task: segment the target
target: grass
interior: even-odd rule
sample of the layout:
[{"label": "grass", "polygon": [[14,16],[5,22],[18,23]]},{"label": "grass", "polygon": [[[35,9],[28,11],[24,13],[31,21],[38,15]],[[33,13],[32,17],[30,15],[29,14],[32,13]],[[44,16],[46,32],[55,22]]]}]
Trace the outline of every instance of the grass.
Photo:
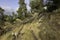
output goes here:
[{"label": "grass", "polygon": [[[12,31],[13,33],[17,33],[18,35],[17,35],[17,38],[16,38],[17,40],[41,40],[41,38],[39,37],[39,33],[41,33],[41,30],[45,29],[46,27],[43,26],[47,25],[46,22],[45,22],[45,24],[42,24],[42,20],[41,20],[42,18],[38,20],[35,18],[36,19],[29,23],[26,23],[26,24],[20,24],[20,22],[19,21],[14,24],[12,24],[8,22],[5,23],[6,26],[4,28],[9,28],[12,27],[12,30],[7,32],[6,34],[3,34],[2,36],[0,36],[0,40],[11,40],[15,37],[12,36]],[[51,20],[50,21],[52,21],[52,20],[55,21],[56,16],[58,16],[58,15],[55,16],[55,15],[53,15],[51,16]],[[44,38],[46,38],[46,35],[44,35],[42,36],[44,40],[46,40]],[[59,34],[60,35],[60,33],[56,36],[56,38],[60,38]],[[60,17],[59,18],[57,17],[57,22],[58,22],[58,20],[60,20]],[[51,29],[47,29],[47,31]],[[42,32],[42,34],[44,34],[44,32]],[[34,17],[37,16],[35,15]],[[46,19],[45,21],[47,21]],[[60,32],[60,30],[58,32]],[[59,40],[59,39],[56,39]],[[41,25],[43,25],[41,26]],[[53,26],[55,26],[53,25]],[[60,15],[59,16],[60,16]],[[53,16],[54,16],[54,17]],[[43,17],[44,18],[44,17]],[[43,20],[44,21],[44,20]],[[60,21],[59,21],[60,22]],[[44,23],[44,22],[43,22]],[[51,23],[52,24],[52,23]],[[45,31],[45,30],[44,30]],[[54,32],[53,32],[54,33]],[[50,33],[51,34],[51,33]],[[49,40],[50,40],[50,39]]]}]

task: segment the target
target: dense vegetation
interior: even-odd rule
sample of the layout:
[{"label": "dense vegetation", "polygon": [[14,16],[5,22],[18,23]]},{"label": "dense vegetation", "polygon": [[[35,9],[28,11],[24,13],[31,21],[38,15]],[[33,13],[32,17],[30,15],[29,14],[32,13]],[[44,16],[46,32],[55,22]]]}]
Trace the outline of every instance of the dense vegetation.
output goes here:
[{"label": "dense vegetation", "polygon": [[[30,5],[31,9],[29,13],[27,10],[27,6],[26,8],[25,0],[19,0],[18,4],[19,2],[19,7],[17,11],[18,15],[17,15],[13,12],[12,11],[12,15],[5,15],[4,12],[5,10],[4,9],[0,7],[0,40],[60,40],[60,1],[58,0],[53,0],[53,1],[57,8],[55,9],[54,7],[54,10],[52,10],[54,6],[53,5],[49,5],[48,3],[47,7],[48,7],[45,11],[44,7],[47,5],[43,5],[42,1],[43,2],[42,0],[30,0]],[[50,7],[53,6],[52,8]],[[51,10],[51,11],[50,12],[50,10]]]}]

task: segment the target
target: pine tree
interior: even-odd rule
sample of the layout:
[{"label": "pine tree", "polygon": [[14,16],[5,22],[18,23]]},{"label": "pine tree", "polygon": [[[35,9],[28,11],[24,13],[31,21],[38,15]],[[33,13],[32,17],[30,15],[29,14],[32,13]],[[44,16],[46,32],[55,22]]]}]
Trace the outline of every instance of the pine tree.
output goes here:
[{"label": "pine tree", "polygon": [[3,25],[4,23],[4,8],[3,10],[0,6],[0,24]]},{"label": "pine tree", "polygon": [[25,5],[25,0],[19,0],[19,8],[17,12],[18,12],[18,16],[20,19],[24,19],[26,16],[27,12],[26,3]]},{"label": "pine tree", "polygon": [[31,11],[40,12],[43,5],[42,4],[42,0],[31,0],[30,3]]}]

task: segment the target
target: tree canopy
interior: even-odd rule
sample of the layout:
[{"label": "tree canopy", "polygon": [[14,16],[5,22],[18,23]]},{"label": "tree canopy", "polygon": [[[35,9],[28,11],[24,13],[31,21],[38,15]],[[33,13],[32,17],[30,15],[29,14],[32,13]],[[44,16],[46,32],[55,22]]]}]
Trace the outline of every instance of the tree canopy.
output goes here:
[{"label": "tree canopy", "polygon": [[24,19],[27,13],[27,8],[26,7],[25,0],[19,0],[19,8],[17,12],[18,12],[18,16],[20,19]]}]

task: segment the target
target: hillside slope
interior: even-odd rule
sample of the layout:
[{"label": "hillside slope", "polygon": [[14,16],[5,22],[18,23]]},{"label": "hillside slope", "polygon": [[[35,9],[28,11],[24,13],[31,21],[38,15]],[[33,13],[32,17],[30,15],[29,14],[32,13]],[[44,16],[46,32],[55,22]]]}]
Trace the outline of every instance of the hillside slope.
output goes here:
[{"label": "hillside slope", "polygon": [[16,22],[15,24],[11,24],[7,22],[6,23],[5,29],[6,28],[13,28],[11,30],[0,36],[0,40],[60,40],[60,13],[56,13],[55,12],[51,13],[47,13],[40,18],[38,19],[37,13],[35,13],[33,17],[35,19],[29,20],[32,22],[27,21],[29,22],[25,24],[24,22],[24,24],[22,23],[21,25],[20,21]]}]

